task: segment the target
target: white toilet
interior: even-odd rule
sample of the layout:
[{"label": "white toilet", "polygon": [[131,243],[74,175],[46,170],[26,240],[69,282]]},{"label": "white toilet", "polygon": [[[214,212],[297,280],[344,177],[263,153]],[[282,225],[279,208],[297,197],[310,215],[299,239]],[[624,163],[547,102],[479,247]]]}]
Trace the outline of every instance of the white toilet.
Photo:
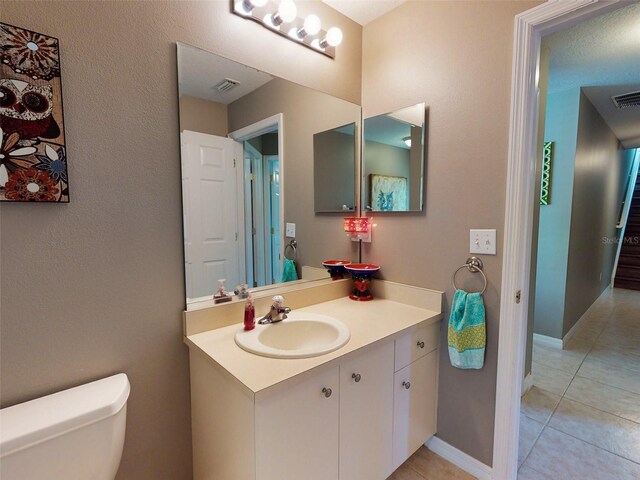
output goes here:
[{"label": "white toilet", "polygon": [[113,480],[119,467],[124,442],[126,422],[126,405],[130,390],[130,386],[127,376],[121,373],[113,376],[10,407],[0,410],[0,480]]}]

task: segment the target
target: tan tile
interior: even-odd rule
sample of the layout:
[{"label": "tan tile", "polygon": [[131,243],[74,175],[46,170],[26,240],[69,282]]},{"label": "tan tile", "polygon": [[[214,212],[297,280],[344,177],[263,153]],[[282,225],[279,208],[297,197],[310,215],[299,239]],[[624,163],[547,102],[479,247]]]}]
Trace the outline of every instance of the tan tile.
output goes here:
[{"label": "tan tile", "polygon": [[537,439],[544,427],[544,425],[524,415],[520,415],[519,441],[518,458],[518,466],[521,466],[533,447]]},{"label": "tan tile", "polygon": [[589,353],[590,357],[608,364],[612,368],[624,368],[638,372],[640,372],[640,355],[636,355],[627,350],[627,351],[618,349],[611,346],[598,345],[597,341],[593,348]]},{"label": "tan tile", "polygon": [[577,371],[587,352],[585,351],[574,351],[551,348],[534,343],[533,350],[533,358],[539,363],[574,374]]},{"label": "tan tile", "polygon": [[632,421],[636,422],[640,422],[640,395],[636,394],[614,387],[593,381],[589,379],[576,376],[567,390],[565,397]]},{"label": "tan tile", "polygon": [[532,363],[532,374],[533,384],[539,388],[562,396],[573,378],[573,374],[544,365],[534,361]]},{"label": "tan tile", "polygon": [[596,357],[588,355],[578,371],[577,375],[583,377],[602,383],[635,393],[640,395],[640,372],[629,369],[619,366],[613,368],[605,362],[600,360]]},{"label": "tan tile", "polygon": [[421,447],[407,462],[411,468],[428,480],[472,480],[475,478],[456,466],[424,447]]},{"label": "tan tile", "polygon": [[551,428],[547,427],[542,433],[524,465],[552,479],[609,480],[637,480],[640,476],[640,465],[630,461]]},{"label": "tan tile", "polygon": [[521,413],[532,419],[544,424],[546,424],[560,400],[560,396],[534,386],[529,391],[522,399],[521,406]]},{"label": "tan tile", "polygon": [[414,471],[408,464],[409,463],[405,463],[399,467],[387,480],[425,480],[423,476]]},{"label": "tan tile", "polygon": [[517,480],[554,480],[526,466],[524,466],[519,469]]},{"label": "tan tile", "polygon": [[640,424],[618,417],[602,411],[565,398],[559,404],[548,425],[556,429],[613,453],[636,462],[640,462]]}]

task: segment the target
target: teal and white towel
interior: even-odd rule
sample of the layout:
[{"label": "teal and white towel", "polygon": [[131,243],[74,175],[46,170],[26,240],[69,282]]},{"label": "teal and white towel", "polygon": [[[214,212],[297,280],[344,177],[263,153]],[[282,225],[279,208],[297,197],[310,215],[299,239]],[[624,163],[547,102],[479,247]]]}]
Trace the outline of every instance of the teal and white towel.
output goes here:
[{"label": "teal and white towel", "polygon": [[455,291],[448,328],[448,347],[449,355],[452,366],[463,369],[479,369],[483,367],[486,343],[486,330],[485,309],[481,293],[470,293],[460,290]]},{"label": "teal and white towel", "polygon": [[282,277],[282,282],[287,282],[291,281],[298,280],[298,277],[295,264],[293,260],[285,258],[284,265]]}]

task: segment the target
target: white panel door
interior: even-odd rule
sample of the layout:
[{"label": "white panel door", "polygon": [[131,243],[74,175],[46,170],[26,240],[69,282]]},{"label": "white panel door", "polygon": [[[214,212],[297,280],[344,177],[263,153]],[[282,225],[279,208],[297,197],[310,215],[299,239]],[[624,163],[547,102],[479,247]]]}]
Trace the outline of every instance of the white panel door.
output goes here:
[{"label": "white panel door", "polygon": [[396,373],[394,381],[394,400],[393,447],[393,470],[397,468],[403,463],[422,445],[436,433],[437,370],[438,350],[434,350]]},{"label": "white panel door", "polygon": [[185,207],[185,267],[188,299],[212,295],[218,288],[217,280],[225,278],[228,290],[243,282],[244,273],[241,269],[238,235],[238,214],[236,169],[234,163],[234,153],[235,143],[232,139],[188,131],[184,131],[181,136],[182,150],[182,166],[183,200]]},{"label": "white panel door", "polygon": [[392,472],[392,429],[393,413],[394,343],[391,342],[346,362],[340,366],[340,479],[351,480],[385,480]]},{"label": "white panel door", "polygon": [[[339,435],[338,426],[339,404],[339,366],[316,375],[256,403],[255,411],[256,439],[256,464],[257,480],[338,480],[338,445]],[[331,389],[330,395],[327,390],[322,389]]]}]

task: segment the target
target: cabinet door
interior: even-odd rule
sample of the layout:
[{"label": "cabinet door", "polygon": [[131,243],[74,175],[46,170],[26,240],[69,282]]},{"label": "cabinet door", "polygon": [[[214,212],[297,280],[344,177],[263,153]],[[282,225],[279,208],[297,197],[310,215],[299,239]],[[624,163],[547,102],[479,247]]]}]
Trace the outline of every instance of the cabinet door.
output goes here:
[{"label": "cabinet door", "polygon": [[256,476],[258,480],[338,480],[338,443],[339,437],[338,426],[339,404],[339,367],[330,370],[303,381],[256,403]]},{"label": "cabinet door", "polygon": [[340,451],[339,460],[341,480],[385,480],[392,472],[392,432],[393,408],[394,344],[392,342],[344,363],[340,367]]},{"label": "cabinet door", "polygon": [[393,470],[397,468],[435,433],[436,429],[437,364],[438,350],[434,350],[397,372],[394,377],[394,407],[393,442]]}]

